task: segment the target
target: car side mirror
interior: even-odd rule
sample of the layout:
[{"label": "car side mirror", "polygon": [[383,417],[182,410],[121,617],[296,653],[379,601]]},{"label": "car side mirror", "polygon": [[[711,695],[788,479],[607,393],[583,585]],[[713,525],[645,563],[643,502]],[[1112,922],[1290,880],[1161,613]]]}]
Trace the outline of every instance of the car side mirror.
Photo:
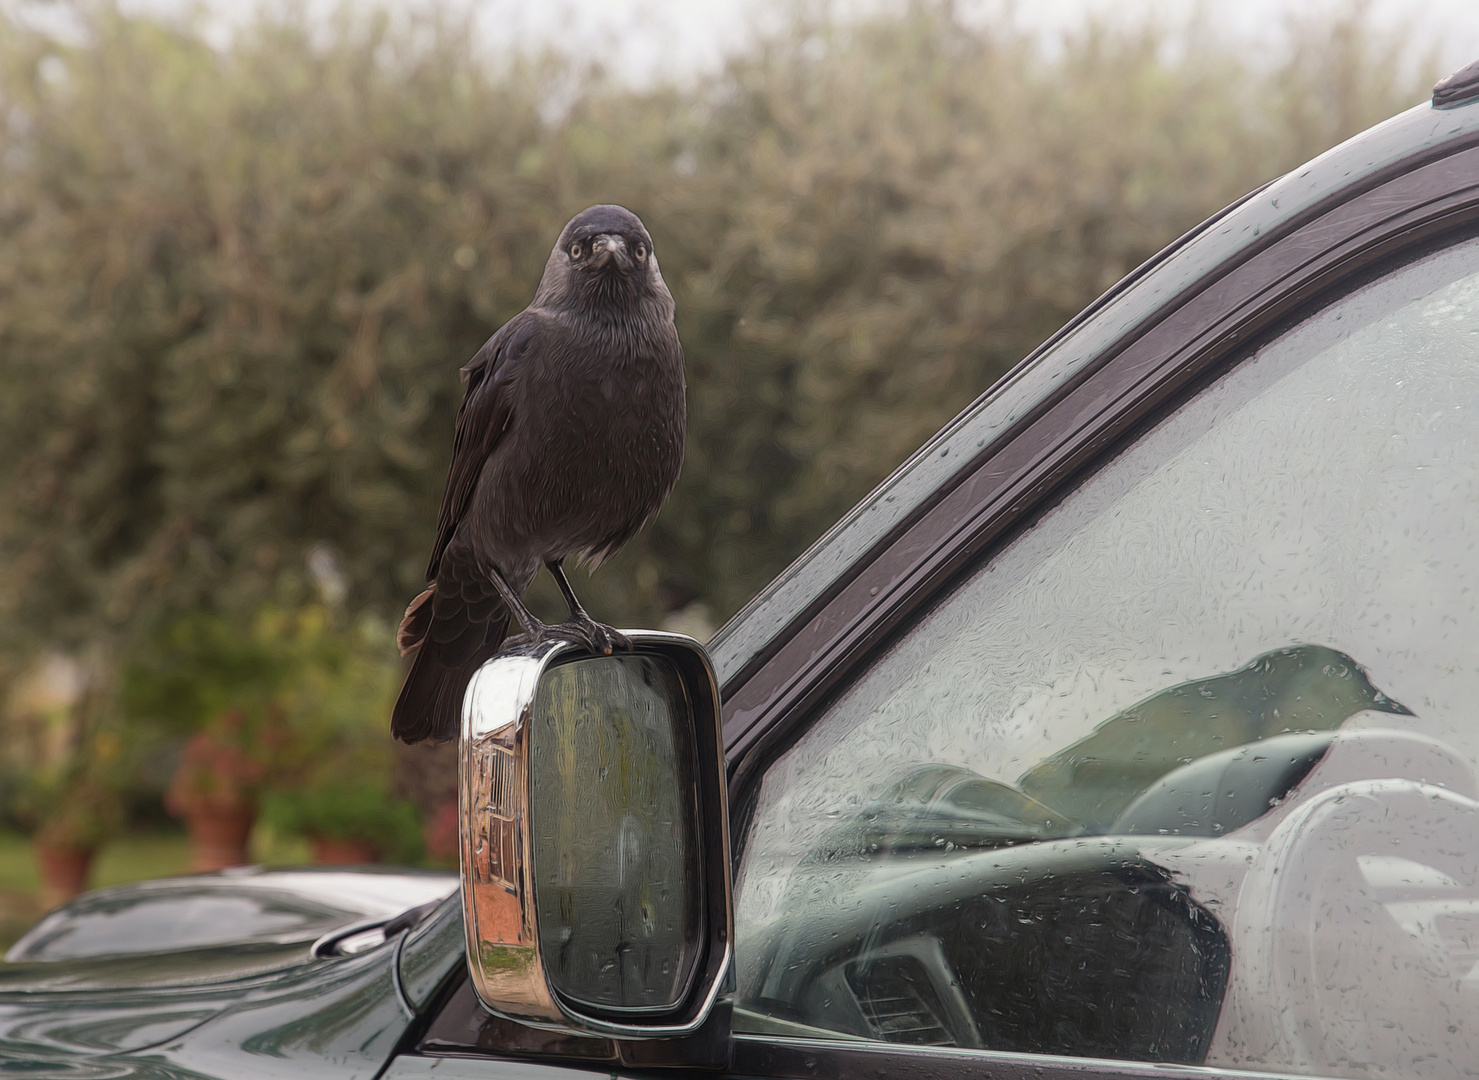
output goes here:
[{"label": "car side mirror", "polygon": [[681,1037],[698,1031],[720,995],[733,953],[727,810],[717,684],[707,653],[694,639],[670,633],[632,632],[632,651],[597,657],[570,642],[551,640],[498,654],[475,673],[464,700],[460,753],[461,870],[468,962],[475,993],[491,1012],[536,1027],[625,1038]]}]

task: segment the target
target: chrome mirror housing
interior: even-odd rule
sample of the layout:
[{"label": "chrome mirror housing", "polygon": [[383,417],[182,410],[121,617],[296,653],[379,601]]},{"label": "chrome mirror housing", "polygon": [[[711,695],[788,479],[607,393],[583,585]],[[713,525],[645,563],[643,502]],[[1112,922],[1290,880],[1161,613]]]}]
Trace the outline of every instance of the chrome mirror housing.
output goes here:
[{"label": "chrome mirror housing", "polygon": [[716,1002],[731,961],[732,937],[727,808],[716,680],[706,652],[695,640],[675,634],[634,630],[631,651],[596,657],[573,643],[553,639],[498,654],[475,673],[464,700],[459,783],[462,885],[469,971],[477,995],[491,1012],[537,1027],[626,1038],[676,1037],[697,1032]]}]

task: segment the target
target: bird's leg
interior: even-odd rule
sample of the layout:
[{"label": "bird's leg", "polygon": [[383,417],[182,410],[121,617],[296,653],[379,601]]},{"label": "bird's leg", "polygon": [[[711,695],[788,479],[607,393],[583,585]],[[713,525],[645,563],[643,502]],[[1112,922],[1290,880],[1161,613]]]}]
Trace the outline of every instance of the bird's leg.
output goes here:
[{"label": "bird's leg", "polygon": [[492,566],[489,572],[490,579],[511,613],[519,622],[529,643],[537,642],[549,636],[551,628],[534,616],[527,608],[505,579],[498,567]]},{"label": "bird's leg", "polygon": [[593,652],[610,655],[614,646],[629,650],[632,646],[630,640],[612,627],[594,621],[584,609],[575,595],[559,561],[552,561],[545,564],[561,590],[569,610],[569,620],[555,628],[579,640]]}]

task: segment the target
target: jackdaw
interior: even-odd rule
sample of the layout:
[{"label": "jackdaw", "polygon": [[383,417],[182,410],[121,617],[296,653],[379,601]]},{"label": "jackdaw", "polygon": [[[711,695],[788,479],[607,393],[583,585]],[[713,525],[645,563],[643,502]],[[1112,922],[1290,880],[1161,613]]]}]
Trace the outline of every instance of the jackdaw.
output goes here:
[{"label": "jackdaw", "polygon": [[[413,660],[392,715],[392,734],[406,742],[453,739],[459,729],[463,695],[474,671],[502,647],[512,615],[530,641],[565,634],[601,654],[630,644],[616,630],[590,619],[564,575],[563,560],[573,558],[594,567],[617,552],[658,511],[679,476],[686,430],[683,354],[674,324],[674,301],[662,278],[650,236],[638,217],[620,206],[600,204],[570,220],[553,248],[531,305],[500,328],[461,372],[466,391],[456,421],[452,458],[427,575],[430,586],[410,603],[399,629],[398,647]],[[569,621],[548,627],[533,616],[520,599],[542,564],[551,572],[569,607]]]}]

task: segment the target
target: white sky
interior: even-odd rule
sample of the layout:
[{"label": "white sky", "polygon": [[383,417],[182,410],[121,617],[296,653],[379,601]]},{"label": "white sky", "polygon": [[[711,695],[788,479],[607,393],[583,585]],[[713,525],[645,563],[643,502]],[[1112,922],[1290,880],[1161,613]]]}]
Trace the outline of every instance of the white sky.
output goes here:
[{"label": "white sky", "polygon": [[[517,39],[562,41],[595,53],[609,52],[607,66],[642,80],[660,65],[691,70],[714,66],[757,26],[773,20],[779,5],[773,0],[549,0],[532,4],[515,0],[470,0],[490,41]],[[1282,26],[1290,19],[1316,20],[1352,6],[1353,0],[1013,0],[960,0],[960,8],[986,19],[1009,19],[1020,27],[1053,37],[1072,30],[1094,16],[1109,21],[1155,19],[1175,26],[1199,20],[1209,33],[1229,33],[1255,49],[1277,44]],[[1437,45],[1445,72],[1479,58],[1479,0],[1365,0],[1374,20],[1424,46]],[[864,8],[873,0],[834,0],[842,10]]]},{"label": "white sky", "polygon": [[[791,6],[789,0],[442,0],[457,10],[474,10],[480,34],[491,47],[551,42],[598,59],[609,69],[638,81],[647,81],[656,70],[685,75],[713,67],[745,41],[755,27],[775,23],[777,11]],[[958,0],[960,9],[984,19],[1005,19],[1052,39],[1096,16],[1106,20],[1136,22],[1150,17],[1176,27],[1196,20],[1206,33],[1229,34],[1255,51],[1277,45],[1282,26],[1290,19],[1318,21],[1331,12],[1350,8],[1362,0]],[[1422,46],[1437,46],[1445,73],[1479,58],[1479,0],[1363,0],[1374,20]],[[305,0],[123,0],[129,8],[176,12],[199,6],[214,14],[223,28],[260,4],[299,4]],[[809,6],[834,6],[842,10],[857,10],[889,0],[798,0]],[[392,8],[416,9],[438,0],[386,0]],[[306,0],[326,12],[337,6],[340,0]],[[0,0],[0,4],[39,8],[35,0]]]}]

